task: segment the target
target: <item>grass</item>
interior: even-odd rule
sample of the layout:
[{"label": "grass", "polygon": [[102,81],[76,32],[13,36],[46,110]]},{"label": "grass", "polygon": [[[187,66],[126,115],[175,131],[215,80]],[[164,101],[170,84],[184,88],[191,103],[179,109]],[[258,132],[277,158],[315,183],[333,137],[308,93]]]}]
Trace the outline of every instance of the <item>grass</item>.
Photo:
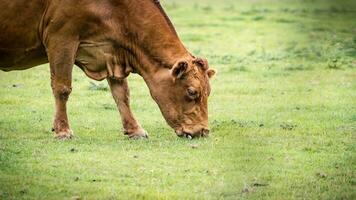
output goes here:
[{"label": "grass", "polygon": [[194,53],[208,58],[211,67],[218,69],[219,75],[211,81],[213,92],[209,100],[211,137],[204,139],[188,140],[177,138],[164,121],[141,78],[136,75],[129,76],[133,110],[140,122],[150,134],[150,141],[130,141],[122,133],[117,111],[106,83],[98,83],[89,79],[78,69],[74,69],[73,91],[68,104],[71,123],[76,137],[72,140],[56,141],[50,131],[54,107],[51,91],[48,65],[10,73],[0,72],[0,199],[356,199],[355,155],[356,111],[356,7],[354,1],[293,1],[278,1],[274,0],[252,1],[175,0],[162,2],[187,47]]}]

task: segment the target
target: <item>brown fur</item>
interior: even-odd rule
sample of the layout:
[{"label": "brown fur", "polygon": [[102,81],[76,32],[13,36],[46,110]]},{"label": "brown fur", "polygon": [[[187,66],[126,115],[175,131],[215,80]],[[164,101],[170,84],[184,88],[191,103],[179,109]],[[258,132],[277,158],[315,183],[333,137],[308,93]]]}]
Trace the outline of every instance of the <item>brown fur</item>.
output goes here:
[{"label": "brown fur", "polygon": [[27,69],[37,65],[50,62],[51,83],[56,105],[56,111],[53,128],[58,138],[71,138],[72,132],[70,128],[66,111],[66,103],[71,92],[72,66],[76,64],[91,78],[98,80],[107,79],[121,115],[123,125],[126,133],[131,137],[147,137],[146,133],[135,119],[130,109],[129,102],[129,92],[126,77],[131,73],[138,73],[143,77],[168,124],[180,135],[200,136],[208,133],[208,122],[207,99],[210,92],[209,79],[215,72],[208,68],[208,62],[204,59],[196,58],[190,54],[181,42],[172,24],[157,0],[104,0],[100,1],[90,0],[14,0],[10,1],[0,0],[0,31],[0,69],[6,71]]}]

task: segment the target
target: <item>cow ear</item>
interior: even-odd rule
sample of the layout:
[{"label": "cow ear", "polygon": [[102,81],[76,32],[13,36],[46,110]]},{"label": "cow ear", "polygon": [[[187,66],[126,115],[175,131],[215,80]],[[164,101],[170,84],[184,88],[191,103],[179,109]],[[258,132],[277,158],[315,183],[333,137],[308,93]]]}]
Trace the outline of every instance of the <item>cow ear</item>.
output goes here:
[{"label": "cow ear", "polygon": [[193,61],[194,65],[195,64],[204,70],[207,70],[208,68],[207,60],[202,58],[195,58]]},{"label": "cow ear", "polygon": [[216,70],[212,69],[208,69],[207,72],[208,77],[211,78],[217,73]]},{"label": "cow ear", "polygon": [[172,76],[176,79],[180,79],[185,73],[186,72],[188,67],[188,63],[185,61],[179,61],[179,62],[175,64],[171,70],[171,72]]}]

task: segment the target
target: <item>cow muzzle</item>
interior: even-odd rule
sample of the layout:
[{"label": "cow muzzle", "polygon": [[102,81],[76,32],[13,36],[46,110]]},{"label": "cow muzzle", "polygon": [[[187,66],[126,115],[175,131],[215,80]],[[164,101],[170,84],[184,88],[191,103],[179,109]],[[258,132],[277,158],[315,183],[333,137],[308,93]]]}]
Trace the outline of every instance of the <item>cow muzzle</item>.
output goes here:
[{"label": "cow muzzle", "polygon": [[175,131],[178,137],[184,137],[189,139],[201,137],[207,137],[209,134],[210,130],[207,128],[199,128],[194,131],[192,130],[187,130],[183,129],[181,130],[177,130]]}]

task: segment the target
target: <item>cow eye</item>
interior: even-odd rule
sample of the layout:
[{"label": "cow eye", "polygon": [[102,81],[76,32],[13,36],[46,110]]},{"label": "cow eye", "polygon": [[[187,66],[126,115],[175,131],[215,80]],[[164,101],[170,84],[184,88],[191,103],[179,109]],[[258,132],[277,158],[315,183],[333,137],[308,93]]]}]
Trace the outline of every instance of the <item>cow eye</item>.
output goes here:
[{"label": "cow eye", "polygon": [[198,98],[198,91],[191,87],[190,86],[187,90],[188,97],[193,100],[197,98]]}]

